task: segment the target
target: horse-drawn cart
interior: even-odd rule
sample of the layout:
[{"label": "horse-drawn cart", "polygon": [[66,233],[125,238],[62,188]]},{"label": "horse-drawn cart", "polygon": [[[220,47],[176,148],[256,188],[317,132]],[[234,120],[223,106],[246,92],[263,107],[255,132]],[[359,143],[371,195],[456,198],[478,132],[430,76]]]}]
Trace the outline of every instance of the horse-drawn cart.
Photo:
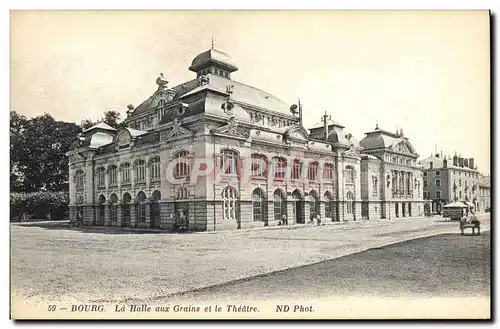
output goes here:
[{"label": "horse-drawn cart", "polygon": [[[480,221],[475,218],[475,216],[472,216],[472,219],[469,219],[465,217],[461,219],[460,224],[461,235],[464,235],[464,230],[468,228],[472,229],[472,233],[473,235],[475,234],[480,235]],[[477,233],[475,233],[476,229],[477,229]]]}]

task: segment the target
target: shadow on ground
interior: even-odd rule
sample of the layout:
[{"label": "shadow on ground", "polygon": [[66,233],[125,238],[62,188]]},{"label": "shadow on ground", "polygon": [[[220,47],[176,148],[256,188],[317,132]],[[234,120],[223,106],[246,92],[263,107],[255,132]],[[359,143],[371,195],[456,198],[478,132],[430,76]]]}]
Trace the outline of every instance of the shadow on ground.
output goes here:
[{"label": "shadow on ground", "polygon": [[76,226],[70,225],[68,221],[52,221],[50,222],[11,223],[14,225],[24,227],[38,227],[49,230],[67,230],[76,231],[84,233],[109,234],[121,235],[134,234],[161,234],[166,235],[189,234],[196,233],[194,232],[176,232],[163,230],[153,229],[138,229],[134,228],[114,227],[90,226]]},{"label": "shadow on ground", "polygon": [[163,299],[179,301],[221,300],[238,298],[251,299],[271,299],[282,298],[288,300],[300,300],[307,297],[357,296],[374,297],[442,297],[491,296],[490,280],[491,266],[490,231],[473,236],[456,233],[445,234],[406,241],[342,257],[313,264],[270,273],[169,296]]}]

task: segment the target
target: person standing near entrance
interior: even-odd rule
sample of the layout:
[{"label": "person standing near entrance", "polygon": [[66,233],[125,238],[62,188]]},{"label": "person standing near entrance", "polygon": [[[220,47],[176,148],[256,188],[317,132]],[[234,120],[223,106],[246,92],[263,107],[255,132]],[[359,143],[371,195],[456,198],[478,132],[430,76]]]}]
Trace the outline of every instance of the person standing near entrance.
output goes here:
[{"label": "person standing near entrance", "polygon": [[282,224],[284,225],[288,225],[288,220],[286,215],[284,214],[283,213],[282,220]]}]

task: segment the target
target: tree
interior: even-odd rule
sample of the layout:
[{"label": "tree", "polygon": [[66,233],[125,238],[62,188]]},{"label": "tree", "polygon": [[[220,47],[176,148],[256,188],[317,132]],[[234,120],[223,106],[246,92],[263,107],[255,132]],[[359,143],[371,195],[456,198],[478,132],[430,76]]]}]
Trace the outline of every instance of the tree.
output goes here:
[{"label": "tree", "polygon": [[49,114],[45,114],[26,121],[22,136],[21,142],[16,142],[19,146],[13,146],[19,148],[17,169],[22,173],[22,177],[21,192],[32,192],[41,190],[60,191],[68,190],[68,160],[65,153],[69,148],[74,139],[83,129],[76,124],[57,121]]},{"label": "tree", "polygon": [[93,121],[89,119],[86,119],[81,121],[80,126],[82,129],[83,130],[89,129],[91,127],[98,123],[99,122],[93,122]]},{"label": "tree", "polygon": [[22,190],[23,173],[25,168],[23,168],[21,161],[24,157],[25,145],[24,134],[28,120],[26,117],[19,114],[15,111],[11,110],[10,113],[10,190],[17,192]]},{"label": "tree", "polygon": [[110,126],[114,128],[117,128],[119,124],[120,117],[120,113],[114,110],[109,110],[105,112],[104,111],[104,116],[102,121]]}]

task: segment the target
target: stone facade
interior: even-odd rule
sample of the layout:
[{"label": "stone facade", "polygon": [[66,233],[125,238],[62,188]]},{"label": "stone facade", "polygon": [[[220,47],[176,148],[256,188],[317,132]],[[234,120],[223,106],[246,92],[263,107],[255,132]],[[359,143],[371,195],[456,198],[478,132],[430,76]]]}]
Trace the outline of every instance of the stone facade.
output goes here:
[{"label": "stone facade", "polygon": [[475,210],[479,210],[479,188],[480,174],[477,168],[474,164],[474,158],[467,159],[457,155],[452,157],[443,155],[437,153],[422,160],[421,163],[424,168],[424,198],[432,201],[432,211],[435,213],[441,213],[443,206],[449,203],[458,201],[469,203]]},{"label": "stone facade", "polygon": [[[419,196],[414,188],[404,199],[391,193],[384,177],[392,175],[403,166],[393,162],[384,155],[395,151],[388,148],[379,155],[377,150],[367,149],[373,156],[363,154],[363,147],[338,123],[325,119],[322,126],[306,130],[302,123],[302,108],[301,103],[288,105],[271,94],[233,80],[230,75],[238,69],[227,55],[213,48],[195,57],[189,69],[195,72],[197,78],[169,89],[168,82],[162,73],[156,81],[158,88],[150,97],[137,107],[129,104],[124,127],[117,130],[101,122],[79,135],[68,152],[70,180],[70,222],[74,224],[198,231],[207,231],[307,223],[319,216],[322,221],[346,221],[375,218],[387,218],[419,215]],[[415,162],[406,167],[410,179],[417,178]],[[372,177],[377,177],[379,183],[376,195],[372,189]],[[396,210],[399,204],[409,204],[412,211]]]},{"label": "stone facade", "polygon": [[424,204],[422,188],[422,168],[417,162],[418,155],[407,137],[404,136],[402,129],[395,133],[379,129],[378,124],[375,130],[367,133],[360,143],[364,153],[361,158],[361,181],[363,218],[372,219],[389,219],[409,217],[419,217],[424,215]]},{"label": "stone facade", "polygon": [[491,211],[491,178],[488,176],[482,176],[480,177],[479,186],[479,196],[478,211],[482,212]]}]

